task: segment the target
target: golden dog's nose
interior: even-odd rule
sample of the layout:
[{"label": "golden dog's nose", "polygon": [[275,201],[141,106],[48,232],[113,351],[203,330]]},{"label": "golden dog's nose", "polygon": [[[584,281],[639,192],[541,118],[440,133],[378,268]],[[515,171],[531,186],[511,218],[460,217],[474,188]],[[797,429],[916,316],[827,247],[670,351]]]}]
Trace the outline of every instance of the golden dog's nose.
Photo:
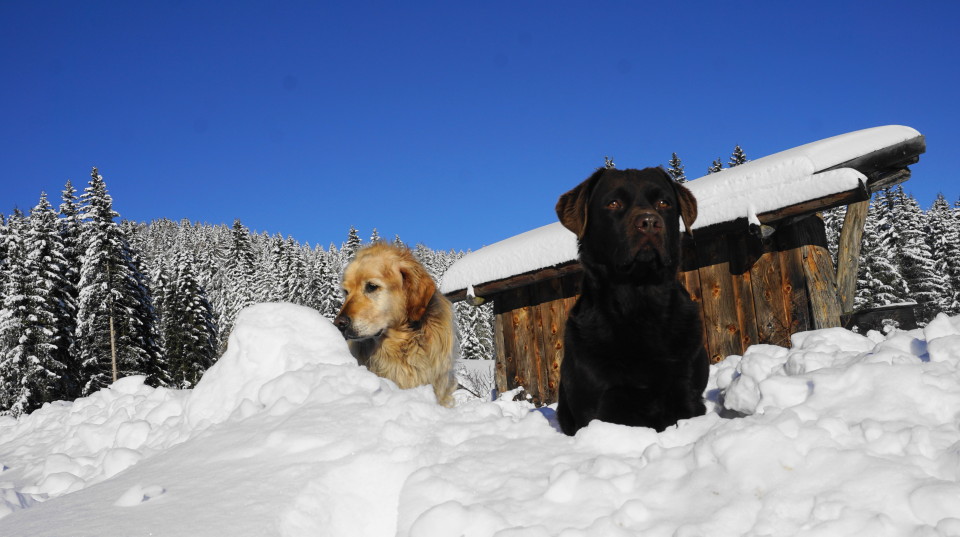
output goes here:
[{"label": "golden dog's nose", "polygon": [[344,332],[350,327],[351,321],[349,317],[341,314],[336,317],[333,322],[336,327],[342,332]]}]

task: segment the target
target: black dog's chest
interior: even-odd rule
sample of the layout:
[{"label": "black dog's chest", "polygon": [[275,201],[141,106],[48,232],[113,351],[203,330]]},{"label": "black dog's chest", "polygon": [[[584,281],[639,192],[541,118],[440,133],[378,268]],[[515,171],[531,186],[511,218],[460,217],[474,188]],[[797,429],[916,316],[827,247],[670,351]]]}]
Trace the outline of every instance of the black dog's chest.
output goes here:
[{"label": "black dog's chest", "polygon": [[579,356],[590,356],[592,361],[612,375],[666,367],[677,358],[674,354],[682,347],[675,339],[676,327],[671,324],[673,320],[661,318],[641,312],[624,318],[616,318],[596,315],[578,316],[574,313],[574,330],[577,336],[574,340]]}]

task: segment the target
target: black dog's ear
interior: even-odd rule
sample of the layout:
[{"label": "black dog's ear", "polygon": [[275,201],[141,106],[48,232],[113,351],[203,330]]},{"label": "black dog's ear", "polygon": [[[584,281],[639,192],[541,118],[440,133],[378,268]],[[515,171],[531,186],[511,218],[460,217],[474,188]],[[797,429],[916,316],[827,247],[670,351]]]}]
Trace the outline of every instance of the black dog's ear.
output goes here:
[{"label": "black dog's ear", "polygon": [[697,217],[698,212],[696,199],[689,189],[671,179],[673,183],[680,207],[681,218],[684,224],[685,229],[688,234],[692,236],[692,226]]},{"label": "black dog's ear", "polygon": [[606,169],[601,168],[570,191],[560,196],[555,208],[558,217],[563,226],[576,234],[578,238],[582,238],[585,232],[587,223],[587,213],[589,197],[594,185]]},{"label": "black dog's ear", "polygon": [[661,167],[657,167],[664,177],[672,186],[678,201],[681,219],[684,224],[685,231],[692,236],[692,225],[696,219],[698,213],[696,200],[692,192],[681,184],[677,182]]}]

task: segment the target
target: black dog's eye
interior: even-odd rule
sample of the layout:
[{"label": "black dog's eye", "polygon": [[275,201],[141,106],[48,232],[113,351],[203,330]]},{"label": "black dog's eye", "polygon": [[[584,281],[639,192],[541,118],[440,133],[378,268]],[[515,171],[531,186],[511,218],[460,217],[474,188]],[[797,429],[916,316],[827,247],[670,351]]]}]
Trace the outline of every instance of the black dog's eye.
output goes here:
[{"label": "black dog's eye", "polygon": [[369,282],[365,284],[365,292],[368,293],[372,293],[378,290],[379,286],[373,283]]},{"label": "black dog's eye", "polygon": [[670,203],[668,201],[664,200],[658,200],[655,205],[656,209],[666,209],[671,207]]},{"label": "black dog's eye", "polygon": [[618,200],[614,200],[609,202],[606,206],[607,209],[616,210],[618,210],[622,208],[622,203]]}]

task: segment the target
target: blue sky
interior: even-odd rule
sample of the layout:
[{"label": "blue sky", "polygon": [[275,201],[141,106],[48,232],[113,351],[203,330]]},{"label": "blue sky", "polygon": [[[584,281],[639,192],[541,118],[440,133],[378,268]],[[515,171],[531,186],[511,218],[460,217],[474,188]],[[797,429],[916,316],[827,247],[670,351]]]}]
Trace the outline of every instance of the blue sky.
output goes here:
[{"label": "blue sky", "polygon": [[0,183],[0,212],[31,208],[45,190],[57,204],[67,178],[83,189],[93,165],[99,167],[122,218],[140,221],[165,218],[229,224],[237,217],[250,228],[326,245],[342,242],[351,224],[366,238],[375,226],[383,236],[444,249],[473,249],[551,222],[556,198],[591,173],[610,154],[621,168],[661,165],[677,151],[690,178],[701,176],[714,158],[726,160],[737,143],[752,159],[832,135],[884,124],[908,124],[927,136],[928,149],[905,187],[927,208],[939,191],[952,202],[960,198],[957,164],[960,70],[960,2],[660,2],[403,2],[6,2],[0,2],[0,111],[0,148],[5,178]]}]

